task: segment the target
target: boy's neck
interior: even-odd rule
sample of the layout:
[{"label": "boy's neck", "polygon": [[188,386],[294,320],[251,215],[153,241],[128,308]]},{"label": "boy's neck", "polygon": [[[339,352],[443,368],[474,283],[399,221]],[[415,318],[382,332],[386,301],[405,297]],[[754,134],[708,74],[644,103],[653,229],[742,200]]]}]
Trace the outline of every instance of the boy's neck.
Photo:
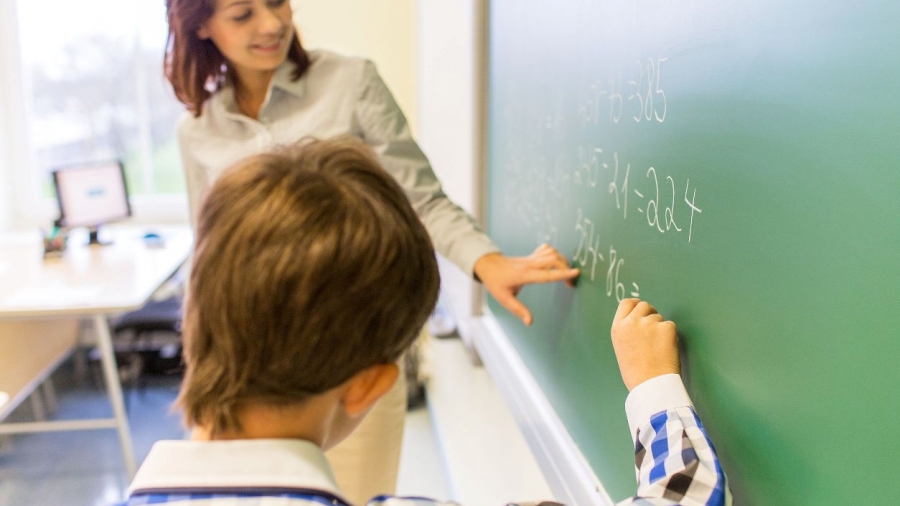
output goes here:
[{"label": "boy's neck", "polygon": [[249,403],[240,407],[237,414],[242,429],[214,433],[209,426],[194,427],[190,439],[200,441],[215,441],[247,439],[297,439],[311,442],[320,447],[325,447],[338,414],[339,403],[327,396],[317,396],[301,403],[278,406],[274,406],[258,403]]}]

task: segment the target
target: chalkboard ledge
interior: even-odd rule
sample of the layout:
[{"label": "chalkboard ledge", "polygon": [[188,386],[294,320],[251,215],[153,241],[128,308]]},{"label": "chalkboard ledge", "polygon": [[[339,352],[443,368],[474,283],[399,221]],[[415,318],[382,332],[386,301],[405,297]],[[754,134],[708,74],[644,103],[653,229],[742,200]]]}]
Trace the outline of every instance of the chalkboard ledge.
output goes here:
[{"label": "chalkboard ledge", "polygon": [[490,312],[490,308],[484,307],[485,316],[472,319],[472,340],[486,368],[506,401],[554,495],[556,500],[568,505],[588,505],[615,506],[613,501],[597,478],[507,336]]}]

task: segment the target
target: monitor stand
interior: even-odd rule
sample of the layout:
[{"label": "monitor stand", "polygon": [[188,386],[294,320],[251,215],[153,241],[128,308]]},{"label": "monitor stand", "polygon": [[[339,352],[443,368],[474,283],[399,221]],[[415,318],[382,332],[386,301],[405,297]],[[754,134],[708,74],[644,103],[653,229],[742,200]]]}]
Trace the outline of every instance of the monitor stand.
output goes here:
[{"label": "monitor stand", "polygon": [[88,227],[89,237],[88,246],[107,246],[112,244],[112,241],[101,241],[99,237],[99,226],[92,227]]}]

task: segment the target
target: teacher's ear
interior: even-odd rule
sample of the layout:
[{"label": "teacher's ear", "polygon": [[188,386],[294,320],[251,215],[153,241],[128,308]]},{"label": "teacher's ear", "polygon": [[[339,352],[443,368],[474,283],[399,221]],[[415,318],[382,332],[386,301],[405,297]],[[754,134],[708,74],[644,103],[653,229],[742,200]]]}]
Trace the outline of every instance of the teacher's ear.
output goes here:
[{"label": "teacher's ear", "polygon": [[199,29],[196,32],[197,37],[202,40],[206,40],[210,39],[210,34],[209,29],[207,23],[203,23]]}]

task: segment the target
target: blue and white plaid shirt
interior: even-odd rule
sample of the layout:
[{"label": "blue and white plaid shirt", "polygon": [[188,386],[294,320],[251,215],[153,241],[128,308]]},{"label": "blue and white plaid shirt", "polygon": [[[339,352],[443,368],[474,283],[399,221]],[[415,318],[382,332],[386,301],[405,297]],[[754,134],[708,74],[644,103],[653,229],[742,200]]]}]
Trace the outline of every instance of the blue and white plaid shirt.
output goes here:
[{"label": "blue and white plaid shirt", "polygon": [[[129,497],[122,506],[165,504],[171,506],[344,506],[349,504],[342,498],[330,468],[320,449],[310,442],[299,440],[238,440],[205,442],[193,441],[164,441],[156,443],[140,469],[129,491]],[[703,506],[723,506],[732,504],[731,494],[714,450],[692,406],[679,375],[666,375],[648,381],[633,390],[626,402],[626,410],[635,440],[635,458],[638,481],[637,495],[621,502],[618,506],[661,506],[666,505]],[[416,497],[381,496],[371,499],[366,506],[456,506],[456,503]]]}]

